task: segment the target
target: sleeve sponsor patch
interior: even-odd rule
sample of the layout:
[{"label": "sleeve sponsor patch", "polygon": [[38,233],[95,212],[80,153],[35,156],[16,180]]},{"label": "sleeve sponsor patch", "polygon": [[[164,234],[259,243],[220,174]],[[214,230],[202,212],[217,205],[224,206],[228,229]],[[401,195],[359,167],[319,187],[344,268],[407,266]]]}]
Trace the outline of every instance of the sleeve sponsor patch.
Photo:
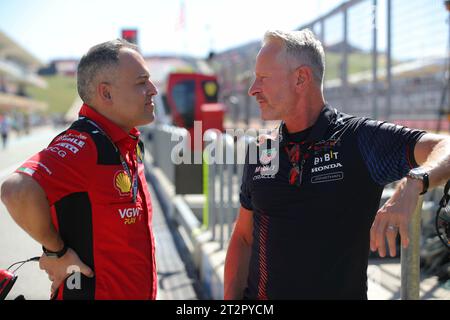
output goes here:
[{"label": "sleeve sponsor patch", "polygon": [[47,149],[47,150],[55,153],[62,158],[65,158],[67,155],[67,150],[74,154],[76,154],[86,145],[86,141],[87,137],[81,134],[64,134],[64,135],[57,137],[53,142]]}]

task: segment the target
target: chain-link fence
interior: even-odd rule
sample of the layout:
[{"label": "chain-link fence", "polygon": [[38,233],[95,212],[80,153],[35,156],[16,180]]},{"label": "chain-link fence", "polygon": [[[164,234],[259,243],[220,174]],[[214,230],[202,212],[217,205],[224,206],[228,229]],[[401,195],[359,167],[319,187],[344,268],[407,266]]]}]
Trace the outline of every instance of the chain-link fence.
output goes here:
[{"label": "chain-link fence", "polygon": [[[440,111],[448,111],[447,79],[449,42],[448,14],[442,0],[351,0],[343,3],[328,13],[297,29],[310,28],[323,43],[326,55],[326,66],[324,90],[326,101],[346,113],[393,121],[413,127],[435,130],[439,128],[449,130],[447,118],[440,117]],[[219,76],[222,90],[221,100],[228,106],[228,116],[235,123],[239,121],[247,122],[259,118],[259,109],[254,100],[248,97],[247,91],[253,78],[255,58],[260,46],[260,40],[216,55],[213,60],[213,65]]]}]

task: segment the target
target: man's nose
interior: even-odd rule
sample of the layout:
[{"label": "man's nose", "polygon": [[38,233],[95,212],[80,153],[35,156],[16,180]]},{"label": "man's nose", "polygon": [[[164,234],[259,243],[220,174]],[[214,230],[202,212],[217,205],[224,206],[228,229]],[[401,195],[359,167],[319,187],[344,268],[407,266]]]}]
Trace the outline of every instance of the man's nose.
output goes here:
[{"label": "man's nose", "polygon": [[250,87],[248,91],[248,95],[253,96],[260,91],[259,86],[257,86],[256,79],[255,79]]},{"label": "man's nose", "polygon": [[158,94],[158,90],[157,88],[152,81],[149,81],[149,94],[154,95]]}]

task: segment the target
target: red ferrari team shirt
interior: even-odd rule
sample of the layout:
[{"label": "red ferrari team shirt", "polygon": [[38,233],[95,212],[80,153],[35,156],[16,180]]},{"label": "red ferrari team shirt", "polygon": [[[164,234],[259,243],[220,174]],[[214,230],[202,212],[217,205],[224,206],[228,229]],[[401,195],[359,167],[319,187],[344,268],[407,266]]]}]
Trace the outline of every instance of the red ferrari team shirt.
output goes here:
[{"label": "red ferrari team shirt", "polygon": [[128,133],[88,106],[83,104],[79,114],[80,118],[72,124],[70,128],[60,134],[43,150],[29,159],[16,171],[30,176],[37,181],[46,193],[51,209],[52,220],[65,243],[77,253],[82,261],[94,270],[95,278],[89,278],[77,273],[62,284],[55,297],[59,299],[156,299],[156,272],[154,239],[151,228],[152,214],[151,201],[146,182],[143,161],[144,149],[137,129],[133,129]]}]

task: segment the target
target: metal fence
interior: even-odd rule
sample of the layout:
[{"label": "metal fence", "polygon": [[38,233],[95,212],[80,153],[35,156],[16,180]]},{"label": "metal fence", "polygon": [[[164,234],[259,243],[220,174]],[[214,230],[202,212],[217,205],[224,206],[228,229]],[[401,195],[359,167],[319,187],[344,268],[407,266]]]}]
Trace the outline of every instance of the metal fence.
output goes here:
[{"label": "metal fence", "polygon": [[[203,208],[203,214],[199,218],[204,230],[209,230],[212,236],[211,240],[216,241],[220,244],[220,250],[225,247],[231,236],[232,229],[240,206],[239,193],[245,158],[245,151],[250,140],[256,136],[256,130],[252,137],[242,135],[238,137],[220,133],[215,130],[206,131],[204,138],[205,146],[203,154],[203,186],[205,201]],[[177,177],[175,160],[180,160],[175,148],[182,141],[187,141],[188,130],[168,125],[159,125],[146,132],[151,134],[151,139],[147,142],[146,146],[153,159],[153,163],[162,171],[167,179],[175,186]]]},{"label": "metal fence", "polygon": [[[206,201],[204,209],[203,222],[204,227],[211,231],[212,235],[212,240],[218,241],[220,245],[220,249],[223,249],[231,236],[233,226],[240,206],[239,197],[239,193],[243,171],[245,156],[245,152],[249,139],[246,135],[237,140],[232,136],[225,134],[218,134],[215,132],[211,131],[207,133],[207,139],[215,144],[215,155],[220,154],[224,161],[211,161],[208,152],[204,152],[203,160],[204,172],[204,192]],[[241,152],[236,151],[241,148]]]},{"label": "metal fence", "polygon": [[153,158],[153,163],[161,169],[169,181],[175,182],[175,165],[173,160],[174,158],[173,152],[176,145],[181,141],[187,141],[186,137],[188,133],[186,129],[168,125],[157,125],[157,126],[148,131],[152,135],[151,144],[148,144],[150,149],[149,152]]},{"label": "metal fence", "polygon": [[[418,0],[353,0],[344,2],[330,12],[298,28],[311,28],[322,42],[326,53],[326,66],[324,90],[326,100],[339,109],[350,114],[388,120],[433,131],[436,127],[440,109],[448,110],[448,97],[442,96],[446,89],[445,75],[448,69],[449,28],[446,24],[448,16],[442,1]],[[241,120],[248,122],[248,118],[259,117],[259,111],[254,99],[247,99],[247,91],[252,78],[255,58],[260,46],[260,40],[225,52],[214,57],[213,66],[219,75],[222,92],[221,99],[229,106],[230,116],[234,122]],[[440,128],[448,130],[448,122],[445,118]]]}]

